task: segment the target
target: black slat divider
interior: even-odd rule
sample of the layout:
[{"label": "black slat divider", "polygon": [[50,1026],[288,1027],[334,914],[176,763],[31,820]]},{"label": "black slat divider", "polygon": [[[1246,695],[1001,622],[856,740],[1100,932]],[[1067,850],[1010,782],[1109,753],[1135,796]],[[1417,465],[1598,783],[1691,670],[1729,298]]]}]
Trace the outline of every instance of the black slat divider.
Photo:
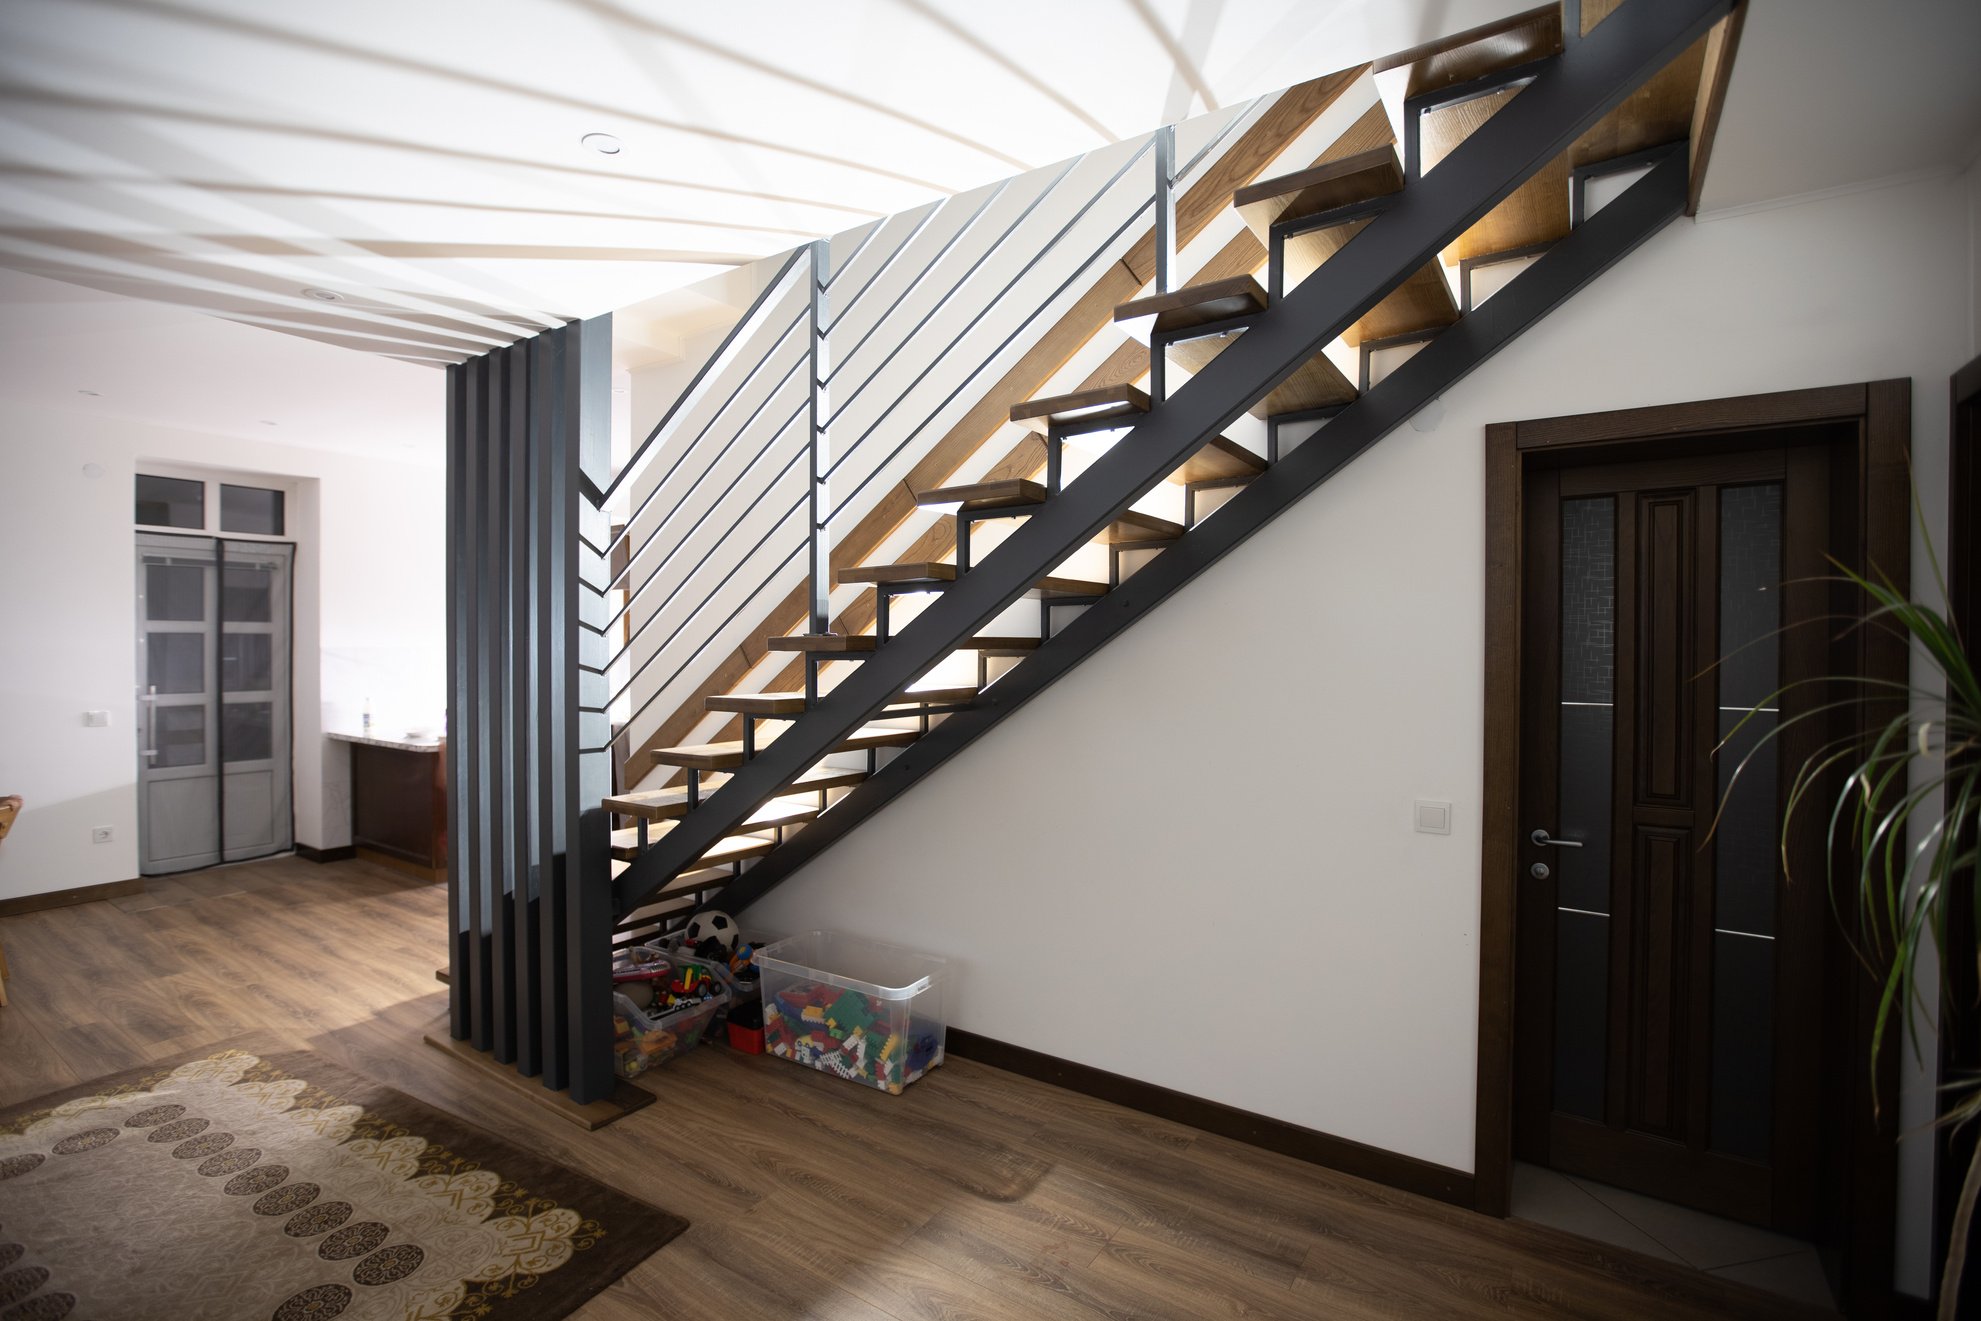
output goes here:
[{"label": "black slat divider", "polygon": [[602,490],[608,475],[610,317],[570,324],[448,369],[448,555],[450,1024],[453,1035],[584,1103],[611,1090],[609,827],[597,803],[606,795],[607,760],[603,678],[579,667],[603,667],[604,564],[578,540],[582,532],[601,545],[604,515],[585,498],[583,480]]}]

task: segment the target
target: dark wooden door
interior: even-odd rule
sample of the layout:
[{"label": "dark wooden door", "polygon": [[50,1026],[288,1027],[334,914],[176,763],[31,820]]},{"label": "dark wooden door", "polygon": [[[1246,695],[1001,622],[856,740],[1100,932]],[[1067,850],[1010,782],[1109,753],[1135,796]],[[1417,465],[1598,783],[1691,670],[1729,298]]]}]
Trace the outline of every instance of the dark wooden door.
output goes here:
[{"label": "dark wooden door", "polygon": [[[1813,700],[1785,685],[1820,672],[1827,639],[1822,626],[1795,627],[1821,614],[1830,525],[1825,447],[1778,442],[1730,453],[1529,471],[1524,490],[1520,902],[1517,942],[1516,1149],[1522,1159],[1754,1223],[1805,1231],[1814,1195],[1821,1037],[1808,1006],[1819,1002],[1826,902],[1820,884],[1784,884],[1779,844],[1786,766],[1797,765],[1816,722],[1765,744],[1760,735]],[[1771,709],[1740,724],[1753,706]]]}]

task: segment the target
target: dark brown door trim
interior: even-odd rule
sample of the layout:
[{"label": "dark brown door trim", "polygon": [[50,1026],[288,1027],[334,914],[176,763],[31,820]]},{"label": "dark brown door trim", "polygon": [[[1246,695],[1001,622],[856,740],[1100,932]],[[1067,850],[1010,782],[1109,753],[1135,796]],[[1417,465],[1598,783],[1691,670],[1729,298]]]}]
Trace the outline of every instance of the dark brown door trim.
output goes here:
[{"label": "dark brown door trim", "polygon": [[[1702,452],[1746,442],[1752,431],[1824,423],[1856,423],[1855,483],[1839,484],[1835,501],[1855,529],[1860,560],[1902,582],[1910,581],[1909,380],[1875,382],[1490,425],[1486,433],[1485,674],[1480,1016],[1475,1163],[1476,1207],[1489,1214],[1507,1214],[1513,1145],[1515,934],[1521,688],[1523,475],[1529,462],[1570,452],[1601,460]],[[1853,1312],[1878,1308],[1891,1290],[1896,1174],[1896,1055],[1887,1050],[1876,1085],[1885,1103],[1873,1110],[1872,1083],[1862,1068],[1849,1069],[1852,1122],[1848,1140],[1849,1217],[1843,1252],[1845,1291]],[[1904,680],[1907,660],[1903,646],[1873,636],[1859,648],[1858,664],[1867,675]],[[1868,1058],[1875,989],[1867,977],[1849,1019],[1854,1060]]]}]

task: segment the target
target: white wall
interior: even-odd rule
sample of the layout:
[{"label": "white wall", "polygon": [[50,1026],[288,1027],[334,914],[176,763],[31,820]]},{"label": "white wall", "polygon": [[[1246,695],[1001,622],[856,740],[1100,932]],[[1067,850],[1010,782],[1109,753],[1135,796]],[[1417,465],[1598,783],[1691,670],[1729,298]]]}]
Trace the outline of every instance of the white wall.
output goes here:
[{"label": "white wall", "polygon": [[[0,899],[124,880],[137,875],[133,475],[146,460],[276,475],[299,481],[290,534],[297,540],[295,680],[296,840],[323,849],[349,843],[346,747],[322,738],[325,727],[356,728],[367,695],[379,728],[439,722],[444,708],[444,484],[440,468],[199,434],[0,400],[0,785],[28,804],[0,851]],[[81,717],[90,708],[111,711],[109,728],[86,728]],[[114,827],[113,843],[93,846],[88,832],[99,824]]]},{"label": "white wall", "polygon": [[[1679,221],[1453,391],[1437,432],[1400,431],[756,907],[753,916],[768,929],[849,928],[953,956],[959,976],[952,1021],[980,1033],[1454,1168],[1472,1169],[1478,961],[1484,425],[1499,421],[1902,376],[1912,377],[1916,465],[1938,537],[1944,507],[1946,380],[1967,350],[1966,183],[1945,179],[1703,221]],[[1412,799],[1454,800],[1456,823],[1448,838],[1411,832]],[[1907,1162],[1908,1210],[1921,1207],[1918,1166]]]}]

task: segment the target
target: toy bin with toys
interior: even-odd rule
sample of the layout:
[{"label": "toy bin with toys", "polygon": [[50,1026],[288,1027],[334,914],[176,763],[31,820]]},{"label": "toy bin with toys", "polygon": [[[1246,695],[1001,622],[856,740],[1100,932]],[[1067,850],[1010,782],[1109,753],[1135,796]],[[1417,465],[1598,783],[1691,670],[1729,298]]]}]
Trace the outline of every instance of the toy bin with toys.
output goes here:
[{"label": "toy bin with toys", "polygon": [[680,952],[640,945],[622,952],[615,960],[613,1005],[614,1067],[620,1077],[632,1078],[694,1047],[704,1036],[715,1018],[731,1001],[726,983],[713,965]]},{"label": "toy bin with toys", "polygon": [[759,948],[755,961],[761,971],[765,1047],[769,1054],[895,1094],[943,1061],[945,1030],[942,996],[945,959],[845,933],[812,930]]}]

